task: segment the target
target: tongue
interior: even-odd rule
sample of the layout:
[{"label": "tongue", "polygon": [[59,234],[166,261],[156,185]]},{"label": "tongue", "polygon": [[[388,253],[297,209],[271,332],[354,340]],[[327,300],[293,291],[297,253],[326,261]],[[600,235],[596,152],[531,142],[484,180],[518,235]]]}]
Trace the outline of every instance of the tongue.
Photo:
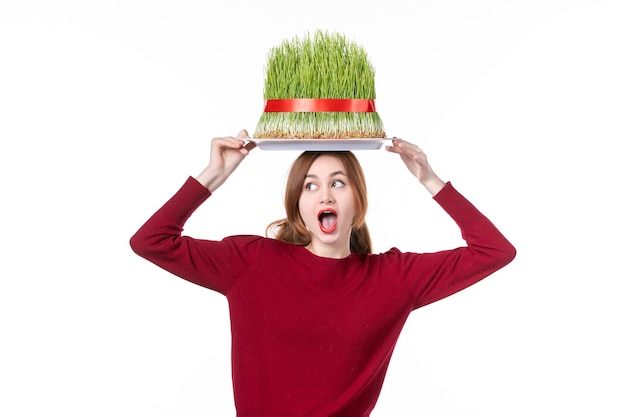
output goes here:
[{"label": "tongue", "polygon": [[330,214],[326,214],[322,216],[321,220],[321,224],[323,228],[324,229],[328,229],[332,228],[335,224],[337,220],[337,219],[336,215]]}]

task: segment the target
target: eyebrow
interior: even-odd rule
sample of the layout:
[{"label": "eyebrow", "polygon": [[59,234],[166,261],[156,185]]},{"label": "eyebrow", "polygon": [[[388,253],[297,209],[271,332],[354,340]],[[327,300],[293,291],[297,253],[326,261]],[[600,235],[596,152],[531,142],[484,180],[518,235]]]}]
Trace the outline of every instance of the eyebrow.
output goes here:
[{"label": "eyebrow", "polygon": [[[340,170],[341,171],[335,171],[330,174],[329,177],[332,177],[330,178],[340,175],[342,175],[347,177],[347,174]],[[319,178],[317,175],[313,174],[308,174],[304,177],[307,178]]]}]

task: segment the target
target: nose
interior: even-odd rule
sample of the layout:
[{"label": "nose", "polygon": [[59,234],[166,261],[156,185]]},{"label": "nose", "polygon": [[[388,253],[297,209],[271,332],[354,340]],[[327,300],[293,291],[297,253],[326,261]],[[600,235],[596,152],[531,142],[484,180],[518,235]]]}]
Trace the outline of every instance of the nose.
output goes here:
[{"label": "nose", "polygon": [[321,193],[321,197],[320,202],[323,204],[328,204],[334,202],[330,188],[324,188],[323,192]]}]

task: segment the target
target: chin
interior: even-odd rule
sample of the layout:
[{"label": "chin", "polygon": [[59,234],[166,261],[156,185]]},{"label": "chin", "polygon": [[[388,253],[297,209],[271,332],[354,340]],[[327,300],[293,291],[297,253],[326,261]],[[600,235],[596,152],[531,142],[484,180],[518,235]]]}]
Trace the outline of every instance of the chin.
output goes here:
[{"label": "chin", "polygon": [[[320,241],[318,242],[328,245],[335,246],[341,243],[342,243],[343,239],[342,240],[342,236],[336,229],[336,231],[330,234],[324,234],[322,231],[320,236],[319,234],[316,238]],[[348,239],[348,245],[349,243],[349,237]]]}]

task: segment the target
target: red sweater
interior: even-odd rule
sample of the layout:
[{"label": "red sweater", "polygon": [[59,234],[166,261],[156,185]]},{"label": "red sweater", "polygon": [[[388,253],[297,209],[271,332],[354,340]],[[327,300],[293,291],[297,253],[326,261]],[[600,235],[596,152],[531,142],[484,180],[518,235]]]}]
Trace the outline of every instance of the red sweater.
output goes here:
[{"label": "red sweater", "polygon": [[182,235],[184,222],[211,194],[191,176],[180,190],[138,230],[131,240],[131,247],[139,255],[180,277],[226,295],[229,305],[232,335],[232,371],[235,403],[238,417],[368,417],[378,398],[393,350],[405,321],[412,310],[444,298],[477,282],[510,262],[515,256],[515,249],[490,221],[448,183],[434,198],[459,226],[468,246],[435,253],[404,253],[394,248],[385,253],[373,255],[352,255],[343,259],[321,258],[309,252],[306,248],[259,236],[231,236],[220,241],[200,240]]}]

